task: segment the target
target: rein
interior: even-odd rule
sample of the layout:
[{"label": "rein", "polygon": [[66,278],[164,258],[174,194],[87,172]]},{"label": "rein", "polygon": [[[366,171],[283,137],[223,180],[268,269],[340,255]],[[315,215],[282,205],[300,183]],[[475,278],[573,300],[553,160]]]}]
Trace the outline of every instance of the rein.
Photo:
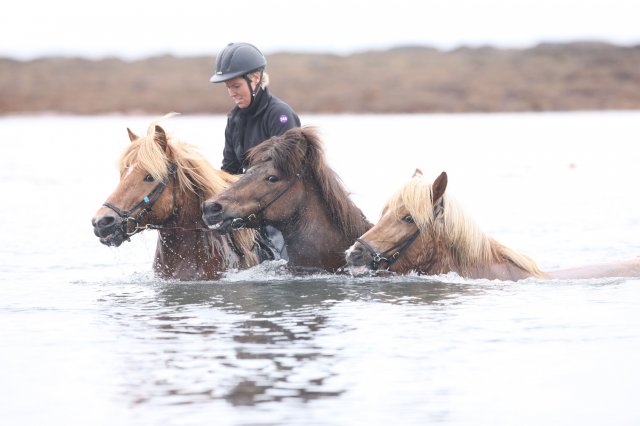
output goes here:
[{"label": "rein", "polygon": [[269,202],[264,205],[259,207],[259,209],[243,218],[235,218],[232,220],[231,227],[234,229],[238,229],[242,228],[256,220],[257,216],[263,212],[274,203],[287,192],[288,192],[295,183],[303,177],[305,173],[307,168],[307,163],[305,159],[302,172],[297,174],[295,179],[290,180],[286,187],[284,188],[272,198]]},{"label": "rein", "polygon": [[[137,203],[129,210],[123,210],[109,202],[103,203],[103,206],[107,207],[114,211],[123,220],[121,223],[121,229],[124,235],[130,237],[143,230],[152,226],[148,225],[144,227],[138,226],[143,218],[151,211],[153,206],[160,197],[166,188],[167,182],[164,181],[157,184],[142,200]],[[172,215],[164,222],[168,222],[176,217],[178,212],[176,201],[176,189],[177,185],[173,184],[173,202]],[[169,179],[175,179],[176,175],[176,165],[171,163],[169,166]],[[129,222],[134,222],[135,226],[132,232],[128,232]],[[136,216],[131,215],[139,209],[141,209]],[[161,227],[154,229],[160,229]]]},{"label": "rein", "polygon": [[168,226],[160,225],[148,224],[143,227],[138,227],[139,230],[149,229],[150,230],[160,230],[158,231],[167,230],[191,231],[194,232],[209,232],[207,233],[214,232],[210,228],[206,227],[195,227],[189,228],[178,226]]},{"label": "rein", "polygon": [[356,237],[356,241],[363,245],[372,256],[373,258],[371,265],[371,270],[378,270],[381,262],[386,262],[386,269],[389,269],[394,262],[398,259],[402,252],[406,250],[417,238],[420,234],[420,230],[418,230],[405,240],[395,244],[395,245],[380,253],[376,252],[375,250],[369,243],[362,239]]}]

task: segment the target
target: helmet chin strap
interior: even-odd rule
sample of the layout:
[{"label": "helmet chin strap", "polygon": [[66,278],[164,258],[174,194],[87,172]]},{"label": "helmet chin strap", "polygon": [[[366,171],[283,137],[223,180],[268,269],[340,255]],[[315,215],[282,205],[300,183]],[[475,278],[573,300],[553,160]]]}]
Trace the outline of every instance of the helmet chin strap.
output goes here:
[{"label": "helmet chin strap", "polygon": [[255,87],[255,88],[256,89],[252,88],[252,81],[250,77],[249,78],[250,74],[246,74],[243,76],[246,81],[247,82],[252,95],[251,100],[249,107],[252,104],[255,97],[257,93],[261,86],[263,75],[264,70],[260,70],[260,78]]}]

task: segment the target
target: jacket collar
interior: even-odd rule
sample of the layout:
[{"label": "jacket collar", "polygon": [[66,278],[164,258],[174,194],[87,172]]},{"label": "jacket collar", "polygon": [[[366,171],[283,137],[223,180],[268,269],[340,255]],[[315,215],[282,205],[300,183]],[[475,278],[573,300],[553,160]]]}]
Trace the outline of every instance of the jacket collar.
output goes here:
[{"label": "jacket collar", "polygon": [[266,109],[269,103],[270,95],[267,88],[257,90],[258,91],[250,106],[246,109],[242,109],[236,106],[235,108],[239,114],[245,117],[253,117],[258,115]]}]

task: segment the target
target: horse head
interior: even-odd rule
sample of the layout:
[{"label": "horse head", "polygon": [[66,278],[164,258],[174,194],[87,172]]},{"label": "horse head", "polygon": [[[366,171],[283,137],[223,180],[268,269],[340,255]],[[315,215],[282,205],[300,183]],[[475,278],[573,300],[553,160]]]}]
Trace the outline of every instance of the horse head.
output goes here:
[{"label": "horse head", "polygon": [[222,193],[207,200],[203,206],[203,219],[209,227],[224,234],[235,228],[271,225],[282,233],[289,257],[289,266],[319,268],[334,272],[344,264],[343,252],[357,236],[362,235],[371,225],[351,200],[339,177],[327,164],[320,139],[314,128],[304,127],[287,130],[283,135],[270,138],[250,150],[248,156],[250,166],[246,174]]},{"label": "horse head", "polygon": [[148,224],[168,222],[175,216],[179,205],[177,191],[176,166],[168,160],[168,150],[167,135],[161,126],[153,125],[146,137],[140,138],[127,128],[131,145],[120,157],[120,180],[118,186],[91,220],[95,234],[103,244],[110,246],[119,246],[131,236],[144,229]]},{"label": "horse head", "polygon": [[[435,252],[438,241],[437,236],[432,230],[436,222],[442,219],[442,211],[444,207],[444,195],[447,184],[447,174],[442,172],[430,186],[420,186],[416,184],[422,178],[422,172],[417,169],[412,180],[414,184],[404,188],[392,197],[385,206],[379,222],[361,236],[345,253],[348,270],[355,276],[384,269],[396,273],[406,273],[416,269],[416,265],[424,262],[425,258],[432,257],[425,246]],[[420,244],[413,244],[419,238]]]},{"label": "horse head", "polygon": [[308,145],[307,136],[311,129],[292,128],[280,136],[274,136],[248,151],[247,157],[250,166],[246,173],[236,182],[225,191],[205,201],[203,205],[203,220],[211,228],[220,233],[226,233],[234,229],[245,227],[255,227],[264,223],[276,226],[289,220],[296,210],[293,206],[300,206],[304,188],[304,180],[309,168],[311,150],[307,149]]}]

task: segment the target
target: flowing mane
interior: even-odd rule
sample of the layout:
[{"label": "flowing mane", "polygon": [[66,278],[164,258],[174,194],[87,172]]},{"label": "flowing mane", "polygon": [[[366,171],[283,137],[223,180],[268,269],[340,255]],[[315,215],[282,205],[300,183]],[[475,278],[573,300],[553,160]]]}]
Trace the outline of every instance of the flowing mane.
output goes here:
[{"label": "flowing mane", "polygon": [[118,162],[120,173],[124,174],[128,169],[139,166],[153,176],[155,180],[164,181],[169,177],[169,163],[177,165],[177,176],[179,187],[183,192],[189,191],[193,192],[202,191],[205,197],[221,192],[232,183],[236,181],[237,177],[220,170],[215,170],[205,157],[192,145],[182,141],[174,140],[167,133],[167,148],[165,153],[158,141],[158,120],[151,123],[147,130],[147,134],[134,140],[121,155]]},{"label": "flowing mane", "polygon": [[302,174],[302,178],[316,183],[327,208],[332,221],[340,226],[344,235],[356,237],[366,231],[366,221],[363,221],[363,214],[352,201],[340,178],[327,164],[323,147],[316,128],[309,126],[288,130],[284,135],[273,137],[250,150],[248,154],[248,160],[251,165],[270,160],[278,171],[288,177]]},{"label": "flowing mane", "polygon": [[[168,181],[170,173],[170,165],[174,165],[178,191],[185,194],[191,193],[198,197],[202,202],[208,197],[222,192],[232,183],[236,181],[238,177],[213,167],[209,161],[202,155],[194,145],[179,140],[175,140],[159,125],[160,121],[173,115],[169,114],[153,122],[148,126],[146,135],[139,137],[130,132],[131,143],[120,156],[118,163],[121,176],[126,174],[128,170],[138,167],[146,171],[157,181]],[[212,252],[221,255],[234,246],[242,253],[240,264],[228,265],[232,267],[246,267],[258,263],[257,255],[252,251],[255,243],[255,231],[246,229],[224,237],[225,242],[219,238],[213,237],[209,238]],[[197,204],[198,211],[194,212],[199,219],[202,215]],[[225,240],[229,239],[231,246]]]},{"label": "flowing mane", "polygon": [[412,179],[393,195],[385,205],[378,223],[359,238],[345,252],[346,267],[352,275],[359,275],[379,271],[403,274],[414,272],[431,275],[446,274],[452,271],[466,278],[517,280],[534,277],[544,279],[576,279],[606,277],[640,277],[640,257],[625,260],[545,272],[541,271],[532,259],[505,246],[483,232],[463,210],[456,200],[449,196],[447,191],[448,179],[446,172],[442,172],[431,184],[422,179],[422,172],[417,168]]},{"label": "flowing mane", "polygon": [[[452,248],[452,256],[461,271],[468,272],[474,268],[507,261],[534,276],[541,277],[545,275],[532,259],[501,244],[491,237],[485,234],[478,226],[463,210],[457,201],[445,193],[442,206],[434,206],[432,201],[433,193],[432,185],[423,180],[420,174],[414,177],[390,199],[384,209],[386,211],[398,212],[399,207],[403,205],[409,212],[421,232],[425,232],[429,228],[448,245]],[[438,217],[442,214],[442,220]]]}]

